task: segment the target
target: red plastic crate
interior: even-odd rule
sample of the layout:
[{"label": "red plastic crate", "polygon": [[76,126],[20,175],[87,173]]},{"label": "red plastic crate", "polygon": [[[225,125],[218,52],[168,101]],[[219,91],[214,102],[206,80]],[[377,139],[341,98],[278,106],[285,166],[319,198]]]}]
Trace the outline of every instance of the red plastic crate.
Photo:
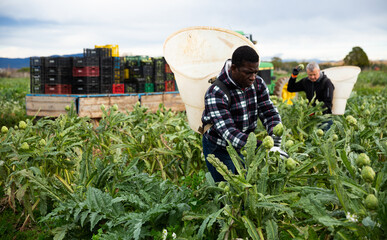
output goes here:
[{"label": "red plastic crate", "polygon": [[53,85],[45,84],[45,94],[71,94],[71,85],[67,84],[57,84]]},{"label": "red plastic crate", "polygon": [[125,91],[124,84],[113,84],[112,89],[113,94],[121,94],[125,93]]},{"label": "red plastic crate", "polygon": [[165,64],[165,73],[172,73],[172,72],[168,64],[166,62]]},{"label": "red plastic crate", "polygon": [[99,67],[93,66],[90,66],[86,67],[74,67],[72,72],[74,77],[98,77],[99,75]]},{"label": "red plastic crate", "polygon": [[175,91],[175,82],[172,80],[168,80],[170,81],[165,81],[165,92],[170,92]]}]

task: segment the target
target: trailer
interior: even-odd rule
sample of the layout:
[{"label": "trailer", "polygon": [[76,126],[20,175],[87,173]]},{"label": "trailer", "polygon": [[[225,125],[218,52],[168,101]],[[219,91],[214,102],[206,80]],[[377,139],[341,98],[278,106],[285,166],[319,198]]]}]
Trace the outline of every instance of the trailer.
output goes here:
[{"label": "trailer", "polygon": [[132,111],[135,104],[139,102],[141,106],[147,107],[150,112],[155,112],[159,109],[159,105],[163,104],[166,109],[170,109],[173,111],[185,111],[185,107],[178,91],[173,92],[156,92],[132,94],[101,94],[85,95],[43,94],[26,94],[26,111],[28,116],[49,117],[57,117],[68,112],[64,108],[73,104],[79,117],[88,117],[92,119],[98,119],[102,117],[101,105],[103,104],[107,108],[116,104],[120,112]]}]

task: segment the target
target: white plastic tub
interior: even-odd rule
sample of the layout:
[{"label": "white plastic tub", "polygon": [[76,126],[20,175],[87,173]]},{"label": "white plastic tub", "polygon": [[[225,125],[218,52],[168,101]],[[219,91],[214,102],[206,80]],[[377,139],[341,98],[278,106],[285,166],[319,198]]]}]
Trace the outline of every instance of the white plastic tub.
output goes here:
[{"label": "white plastic tub", "polygon": [[198,128],[202,125],[201,118],[204,108],[204,95],[210,85],[207,81],[211,78],[217,76],[220,72],[226,60],[231,58],[232,54],[237,47],[244,45],[248,45],[256,49],[253,43],[245,37],[238,33],[226,29],[211,27],[190,27],[178,31],[169,36],[164,43],[164,57],[169,65],[175,77],[181,97],[185,105],[189,124],[194,131],[198,132]]},{"label": "white plastic tub", "polygon": [[345,111],[347,101],[352,91],[353,87],[357,80],[358,75],[362,69],[356,66],[342,66],[340,67],[334,67],[322,70],[328,77],[332,82],[335,87],[333,96],[332,109],[332,114],[337,115],[343,115]]}]

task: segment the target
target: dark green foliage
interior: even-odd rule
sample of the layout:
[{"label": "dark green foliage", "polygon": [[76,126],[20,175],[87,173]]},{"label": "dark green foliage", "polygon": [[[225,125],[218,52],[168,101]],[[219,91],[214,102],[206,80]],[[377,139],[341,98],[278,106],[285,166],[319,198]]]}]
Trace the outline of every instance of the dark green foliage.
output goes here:
[{"label": "dark green foliage", "polygon": [[31,118],[26,116],[25,99],[26,94],[29,92],[29,79],[23,78],[0,78],[0,110],[1,108],[0,117],[0,126],[4,126],[11,127],[19,123],[20,120],[24,120],[27,118]]},{"label": "dark green foliage", "polygon": [[[208,173],[201,155],[201,137],[189,129],[184,113],[169,112],[161,106],[158,112],[154,114],[137,105],[131,113],[120,113],[112,108],[106,109],[98,126],[93,126],[87,118],[79,118],[73,109],[56,119],[25,120],[27,127],[19,130],[12,125],[7,133],[0,133],[0,186],[6,201],[1,203],[17,208],[14,219],[8,209],[0,213],[0,221],[9,218],[10,222],[0,222],[0,236],[10,233],[32,239],[39,239],[38,233],[18,232],[27,215],[35,229],[47,238],[68,239],[165,239],[172,239],[175,234],[180,239],[306,239],[386,239],[387,213],[387,174],[386,111],[387,107],[386,90],[378,89],[385,84],[385,72],[363,71],[348,102],[344,116],[333,116],[321,115],[322,107],[318,102],[314,107],[301,97],[290,106],[278,101],[278,108],[283,119],[284,131],[281,146],[297,163],[294,169],[287,169],[285,162],[277,153],[269,152],[262,148],[256,149],[256,138],[262,139],[267,135],[261,124],[242,151],[245,157],[243,163],[233,148],[228,148],[239,174],[232,174],[214,159],[210,159],[223,173],[228,181],[216,184]],[[374,182],[365,182],[361,176],[361,168],[356,165],[356,161],[361,152],[370,157],[370,165],[376,173]],[[365,209],[364,198],[373,193],[380,204],[371,210]],[[317,130],[330,116],[334,123],[330,130],[318,134]],[[29,149],[21,149],[22,143],[28,143]],[[295,143],[285,146],[286,140],[291,140]],[[349,121],[349,114],[355,123]]]},{"label": "dark green foliage", "polygon": [[344,63],[347,65],[351,65],[358,66],[363,69],[370,66],[370,63],[367,55],[361,47],[355,46],[357,47],[353,47],[351,52],[348,53],[344,59]]},{"label": "dark green foliage", "polygon": [[[127,239],[142,239],[153,234],[151,232],[156,230],[160,232],[169,226],[174,226],[180,224],[182,220],[183,212],[189,210],[189,197],[191,194],[189,189],[177,187],[168,181],[163,181],[159,179],[137,171],[133,168],[129,168],[123,173],[121,181],[116,185],[117,191],[114,198],[110,195],[90,186],[83,195],[81,190],[74,194],[72,198],[62,203],[42,220],[49,223],[59,225],[55,230],[57,239],[65,239],[77,232],[82,234],[82,236],[75,236],[85,238],[98,233],[99,236],[104,238]],[[97,231],[102,228],[102,233]]]}]

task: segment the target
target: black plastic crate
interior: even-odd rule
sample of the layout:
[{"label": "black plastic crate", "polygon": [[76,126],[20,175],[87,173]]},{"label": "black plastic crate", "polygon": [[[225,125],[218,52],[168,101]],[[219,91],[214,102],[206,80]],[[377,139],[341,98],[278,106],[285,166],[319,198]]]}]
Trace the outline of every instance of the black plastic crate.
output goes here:
[{"label": "black plastic crate", "polygon": [[127,65],[125,57],[120,57],[120,68],[125,68]]},{"label": "black plastic crate", "polygon": [[72,66],[72,57],[46,57],[45,60],[45,67],[67,67],[71,68]]},{"label": "black plastic crate", "polygon": [[125,83],[125,93],[137,93],[138,89],[138,84],[135,82],[127,82],[129,83]]},{"label": "black plastic crate", "polygon": [[140,82],[138,82],[138,87],[137,92],[139,93],[154,92],[154,83]]},{"label": "black plastic crate", "polygon": [[92,85],[72,85],[72,94],[96,94],[100,93],[100,85],[98,84],[94,84]]},{"label": "black plastic crate", "polygon": [[78,67],[95,66],[99,66],[99,58],[97,57],[74,57],[73,60],[73,67]]},{"label": "black plastic crate", "polygon": [[139,78],[134,78],[137,79],[138,82],[150,83],[154,83],[154,79],[153,76],[143,76]]},{"label": "black plastic crate", "polygon": [[37,74],[31,74],[30,77],[30,85],[43,84],[44,84],[44,79],[43,75]]},{"label": "black plastic crate", "polygon": [[142,61],[141,59],[140,66],[151,66],[153,69],[153,60],[149,59],[143,59]]},{"label": "black plastic crate", "polygon": [[34,85],[30,85],[30,92],[34,94],[44,94],[45,92],[45,85],[43,84],[32,84]]},{"label": "black plastic crate", "polygon": [[165,76],[166,74],[165,81],[170,81],[175,80],[174,74],[172,73],[166,73]]},{"label": "black plastic crate", "polygon": [[113,57],[101,57],[100,60],[100,66],[103,67],[112,67],[113,65]]},{"label": "black plastic crate", "polygon": [[133,66],[129,68],[130,70],[130,75],[135,77],[152,76],[153,74],[153,67],[151,65],[148,65],[144,66]]},{"label": "black plastic crate", "polygon": [[113,93],[112,92],[112,84],[101,84],[100,87],[100,93],[105,94]]},{"label": "black plastic crate", "polygon": [[165,75],[163,74],[156,73],[154,76],[154,82],[157,83],[164,83],[165,79]]},{"label": "black plastic crate", "polygon": [[46,67],[45,70],[45,75],[50,76],[60,75],[65,76],[63,75],[71,76],[72,74],[72,69],[68,67]]},{"label": "black plastic crate", "polygon": [[112,66],[101,66],[100,69],[100,75],[111,76],[113,76],[113,70]]},{"label": "black plastic crate", "polygon": [[153,66],[155,70],[155,72],[164,72],[165,66],[165,61],[164,57],[159,57],[161,58],[155,58],[151,59],[153,60]]},{"label": "black plastic crate", "polygon": [[110,48],[97,48],[98,56],[101,57],[112,57],[112,49]]},{"label": "black plastic crate", "polygon": [[41,66],[31,66],[30,69],[30,74],[43,74],[44,68]]},{"label": "black plastic crate", "polygon": [[112,55],[112,49],[108,48],[95,48],[93,49],[84,49],[84,57],[111,57]]},{"label": "black plastic crate", "polygon": [[72,80],[72,76],[70,75],[46,75],[44,80],[45,84],[71,84]]},{"label": "black plastic crate", "polygon": [[[124,58],[128,67],[135,66],[139,66],[144,65],[143,61],[144,62],[150,62],[151,64],[153,63],[151,59],[147,56],[128,56]],[[145,63],[146,64],[148,63]]]},{"label": "black plastic crate", "polygon": [[139,77],[143,76],[142,75],[142,67],[138,66],[133,66],[135,67],[131,67],[130,70],[130,75],[136,77],[138,76]]},{"label": "black plastic crate", "polygon": [[148,65],[147,66],[143,66],[143,74],[144,76],[149,75],[153,75],[154,70],[153,72],[153,67]]},{"label": "black plastic crate", "polygon": [[138,60],[129,59],[128,58],[126,63],[127,67],[130,67],[139,66],[139,64]]},{"label": "black plastic crate", "polygon": [[112,76],[113,75],[104,75],[100,76],[100,83],[103,84],[113,84],[114,80]]},{"label": "black plastic crate", "polygon": [[84,49],[84,57],[99,57],[99,53],[97,49]]},{"label": "black plastic crate", "polygon": [[164,92],[165,90],[165,83],[163,82],[161,83],[155,83],[154,86],[154,91],[157,92]]},{"label": "black plastic crate", "polygon": [[124,79],[114,79],[113,84],[122,84],[126,81]]},{"label": "black plastic crate", "polygon": [[72,82],[73,85],[87,85],[85,84],[91,85],[95,85],[100,83],[100,77],[73,77]]},{"label": "black plastic crate", "polygon": [[33,66],[42,66],[40,67],[44,66],[45,57],[30,57],[30,64],[31,68]]},{"label": "black plastic crate", "polygon": [[152,75],[146,75],[145,77],[144,75],[145,81],[145,82],[150,83],[154,83],[154,79]]}]

